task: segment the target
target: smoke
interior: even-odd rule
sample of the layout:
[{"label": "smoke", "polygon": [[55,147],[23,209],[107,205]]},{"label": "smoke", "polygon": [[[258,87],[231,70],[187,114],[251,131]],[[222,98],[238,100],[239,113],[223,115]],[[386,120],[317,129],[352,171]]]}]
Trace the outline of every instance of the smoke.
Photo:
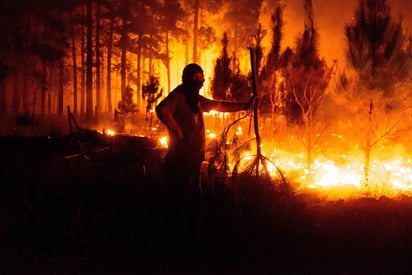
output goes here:
[{"label": "smoke", "polygon": [[[358,5],[359,0],[313,0],[315,26],[319,34],[319,47],[320,57],[325,59],[329,65],[336,59],[340,64],[346,64],[345,60],[346,40],[344,32],[344,25],[352,22]],[[280,2],[284,7],[284,28],[283,33],[284,39],[282,47],[293,46],[297,36],[303,32],[304,6],[304,0],[286,0],[282,1],[266,0],[262,8],[261,21],[267,30],[271,29],[270,22],[270,17],[274,10],[277,2]],[[406,32],[412,31],[412,18],[409,11],[412,11],[412,1],[408,0],[394,0],[386,2],[392,7],[391,14],[395,20],[402,18]],[[271,35],[269,31],[267,36]]]}]

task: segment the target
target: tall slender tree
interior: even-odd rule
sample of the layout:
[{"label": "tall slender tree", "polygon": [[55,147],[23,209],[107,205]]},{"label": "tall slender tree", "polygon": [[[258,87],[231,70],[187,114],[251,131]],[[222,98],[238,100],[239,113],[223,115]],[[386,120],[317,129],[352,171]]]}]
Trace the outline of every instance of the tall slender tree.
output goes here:
[{"label": "tall slender tree", "polygon": [[166,90],[169,91],[171,90],[170,83],[171,82],[170,75],[170,63],[171,57],[170,48],[170,44],[173,40],[177,42],[181,38],[187,36],[188,32],[180,27],[178,23],[182,21],[187,15],[184,11],[181,5],[178,1],[172,0],[166,0],[161,7],[161,9],[158,13],[160,17],[159,23],[161,31],[164,33],[165,49],[164,59],[162,60],[166,68],[167,74],[167,85]]},{"label": "tall slender tree", "polygon": [[[266,59],[266,62],[263,67],[260,75],[260,79],[262,87],[262,93],[260,103],[260,109],[262,113],[270,113],[272,124],[271,122],[272,131],[274,131],[277,112],[280,111],[280,106],[282,106],[284,98],[284,90],[280,84],[281,82],[279,76],[279,69],[281,65],[279,61],[281,53],[281,45],[283,33],[283,11],[284,7],[278,4],[271,17],[272,27],[272,33],[271,48]],[[274,134],[270,136],[274,137]]]},{"label": "tall slender tree", "polygon": [[101,27],[101,0],[95,0],[96,2],[96,13],[95,18],[96,16],[95,22],[96,20],[95,29],[95,56],[96,60],[95,64],[96,70],[95,69],[96,78],[96,82],[95,80],[96,86],[95,92],[96,96],[96,111],[95,115],[97,120],[99,119],[101,111],[101,70],[102,66],[101,61],[101,43],[100,39]]},{"label": "tall slender tree", "polygon": [[392,131],[394,127],[390,126],[380,134],[377,133],[376,120],[376,114],[380,112],[386,115],[390,114],[398,104],[410,95],[402,93],[402,89],[395,89],[397,84],[409,78],[412,59],[412,49],[409,36],[403,30],[401,20],[397,21],[392,18],[391,9],[386,0],[359,0],[353,23],[345,25],[345,33],[347,41],[347,54],[348,60],[358,77],[358,90],[351,95],[362,103],[358,106],[368,106],[362,113],[367,114],[367,120],[364,151],[365,151],[364,172],[365,187],[369,188],[369,180],[370,158],[372,149],[375,145]]},{"label": "tall slender tree", "polygon": [[345,33],[347,41],[347,56],[350,63],[357,73],[359,77],[359,83],[367,94],[375,92],[383,91],[385,95],[390,96],[394,91],[394,85],[408,77],[411,61],[411,48],[408,35],[404,31],[401,20],[395,21],[391,15],[391,9],[385,0],[359,0],[359,4],[355,14],[355,19],[353,23],[345,25]]},{"label": "tall slender tree", "polygon": [[330,81],[333,68],[328,66],[325,61],[319,57],[318,48],[318,35],[314,24],[312,0],[304,0],[304,6],[306,15],[304,25],[304,33],[298,37],[294,52],[289,53],[285,51],[285,56],[289,59],[286,66],[282,68],[282,72],[285,82],[288,95],[286,99],[289,121],[298,124],[303,124],[304,128],[304,140],[307,151],[307,165],[310,170],[312,161],[312,150],[316,142],[313,138],[313,126],[314,116],[325,94],[328,85]]},{"label": "tall slender tree", "polygon": [[72,71],[73,77],[73,112],[76,116],[78,113],[78,76],[77,51],[76,35],[75,28],[75,16],[73,12],[71,12],[70,15],[70,25],[71,47],[72,63],[73,73]]},{"label": "tall slender tree", "polygon": [[228,37],[232,42],[232,48],[228,51],[233,52],[241,53],[242,51],[246,51],[249,46],[254,43],[253,37],[256,33],[256,28],[259,24],[259,14],[263,1],[261,0],[256,1],[242,0],[232,0],[228,1],[228,8],[224,17],[226,21],[231,27],[231,31],[228,35]]},{"label": "tall slender tree", "polygon": [[86,122],[89,123],[93,122],[93,117],[94,119],[93,112],[94,114],[93,105],[93,44],[92,46],[93,40],[93,4],[92,0],[87,0],[86,17],[86,27],[87,25],[86,32]]},{"label": "tall slender tree", "polygon": [[227,100],[230,95],[229,92],[231,81],[231,77],[232,73],[231,68],[231,59],[227,52],[227,48],[229,41],[225,32],[222,41],[222,51],[221,56],[217,58],[214,70],[214,77],[212,83],[212,97],[218,100]]}]

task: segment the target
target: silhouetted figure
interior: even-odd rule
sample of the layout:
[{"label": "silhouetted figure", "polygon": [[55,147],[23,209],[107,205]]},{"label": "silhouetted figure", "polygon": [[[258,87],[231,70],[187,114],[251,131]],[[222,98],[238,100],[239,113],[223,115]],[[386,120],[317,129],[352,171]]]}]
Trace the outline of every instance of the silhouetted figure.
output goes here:
[{"label": "silhouetted figure", "polygon": [[205,158],[205,132],[203,116],[203,112],[208,112],[212,110],[224,112],[235,112],[249,109],[254,101],[252,99],[247,103],[240,103],[212,100],[198,94],[204,83],[204,76],[202,68],[198,65],[193,63],[186,66],[183,71],[182,78],[182,83],[178,86],[164,99],[157,105],[156,110],[157,115],[161,122],[165,124],[168,130],[168,150],[164,159],[165,177],[165,185],[168,189],[166,196],[170,198],[169,203],[169,210],[173,211],[171,221],[185,225],[190,225],[184,229],[190,228],[190,233],[197,230],[201,221],[202,199],[200,175],[201,169],[201,165]]}]

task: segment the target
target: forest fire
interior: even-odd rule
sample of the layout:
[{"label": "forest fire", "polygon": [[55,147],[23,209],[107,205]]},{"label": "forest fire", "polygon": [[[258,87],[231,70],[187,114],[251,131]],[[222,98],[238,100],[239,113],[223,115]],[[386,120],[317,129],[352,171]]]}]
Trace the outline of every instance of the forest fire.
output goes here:
[{"label": "forest fire", "polygon": [[114,136],[116,134],[114,130],[110,129],[107,129],[106,135],[107,134],[109,136]]},{"label": "forest fire", "polygon": [[[263,154],[271,161],[267,163],[267,168],[270,174],[273,179],[281,179],[277,169],[280,169],[285,177],[289,180],[291,185],[299,192],[304,192],[309,190],[317,192],[327,198],[331,199],[352,197],[377,196],[381,196],[394,197],[398,195],[410,195],[412,190],[412,167],[410,159],[406,159],[399,158],[390,160],[386,159],[378,159],[374,161],[369,170],[370,174],[368,181],[365,180],[364,169],[364,165],[361,159],[355,159],[349,160],[349,156],[340,156],[341,160],[329,160],[325,158],[315,159],[309,170],[306,166],[305,160],[303,155],[299,153],[283,152],[276,152],[276,154],[272,154],[263,150]],[[252,151],[244,151],[241,157],[245,163],[250,162],[255,157]],[[229,167],[235,166],[231,163]],[[264,172],[262,167],[260,172]]]},{"label": "forest fire", "polygon": [[[408,0],[257,0],[176,0],[166,1],[84,0],[78,1],[0,0],[0,133],[2,148],[0,171],[0,269],[7,274],[49,274],[156,273],[183,274],[216,273],[279,274],[334,273],[355,274],[386,273],[412,274],[410,259],[412,248],[412,49],[412,1]],[[199,98],[185,95],[181,100],[195,123],[183,140],[200,141],[204,126],[206,142],[206,159],[201,165],[202,186],[169,176],[169,172],[183,176],[178,168],[188,168],[203,161],[190,157],[185,142],[177,151],[183,155],[171,170],[164,163],[168,142],[167,127],[158,119],[156,107],[183,82],[183,70],[189,63],[201,67],[205,75],[197,76],[198,84],[204,80],[200,95],[213,100],[229,101],[240,107],[233,112],[212,112],[201,115],[200,111],[211,110],[199,104]],[[174,112],[186,119],[186,113]]]},{"label": "forest fire", "polygon": [[[346,154],[337,154],[330,157],[324,156],[318,156],[313,160],[313,164],[308,168],[304,153],[284,150],[279,148],[275,149],[273,145],[266,143],[261,145],[263,155],[267,158],[266,169],[274,180],[279,179],[279,169],[293,187],[299,192],[316,192],[326,198],[335,199],[352,197],[381,196],[394,197],[401,194],[406,195],[412,194],[412,166],[411,159],[396,152],[390,154],[386,149],[383,157],[376,156],[369,169],[369,178],[365,180],[365,171],[362,154],[358,153],[353,156]],[[239,158],[232,157],[238,149],[232,145],[233,140],[225,142],[228,158],[228,169],[231,170],[240,159],[240,171],[255,158],[255,145],[242,149]],[[207,144],[216,144],[221,137],[222,127],[213,129],[207,127],[206,134]],[[165,132],[159,132],[157,136],[148,138],[156,138],[159,148],[167,148],[168,137]],[[237,126],[234,134],[238,140],[237,146],[241,146],[240,142],[245,140],[244,126]],[[227,114],[221,114],[213,113],[213,124],[224,125],[224,121]],[[110,136],[117,135],[113,130],[107,130],[106,134]],[[296,140],[292,135],[289,140]],[[265,172],[262,166],[261,173]],[[392,155],[397,157],[389,157]]]},{"label": "forest fire", "polygon": [[[50,27],[50,41],[43,41],[43,29],[10,28],[9,33],[20,33],[19,37],[33,37],[33,45],[17,45],[22,41],[15,41],[16,49],[5,46],[4,53],[14,58],[4,58],[4,68],[14,68],[4,73],[5,91],[2,95],[5,117],[15,122],[12,129],[17,134],[26,134],[48,111],[59,117],[63,117],[65,105],[89,127],[96,128],[94,122],[114,119],[116,125],[110,125],[104,133],[109,136],[124,134],[158,139],[161,148],[167,148],[167,138],[155,119],[154,106],[181,81],[181,69],[189,62],[199,63],[204,69],[206,80],[201,94],[207,97],[242,102],[250,98],[252,85],[258,90],[261,99],[259,127],[263,130],[260,149],[268,162],[266,167],[274,180],[282,173],[297,190],[316,190],[327,195],[347,196],[408,194],[411,190],[411,165],[408,152],[391,151],[392,136],[408,131],[410,120],[410,74],[408,65],[412,57],[409,35],[395,16],[391,16],[390,4],[399,12],[405,4],[384,2],[376,6],[369,3],[333,3],[336,11],[345,6],[343,15],[336,19],[330,12],[322,13],[329,6],[309,1],[296,1],[284,5],[269,1],[242,3],[227,0],[218,11],[207,5],[194,5],[189,1],[177,1],[176,7],[162,1],[162,10],[152,3],[141,3],[145,8],[126,2],[122,3],[130,13],[122,13],[118,3],[85,5],[78,3],[69,4],[66,10],[57,12],[57,6],[51,9],[50,17],[57,16],[66,32],[47,25],[54,20],[42,22],[43,15],[15,13],[22,23],[28,18],[36,18],[35,25]],[[233,169],[239,161],[248,163],[257,154],[253,149],[252,118],[237,125],[229,133],[223,128],[240,117],[212,112],[205,117],[208,121],[207,140],[230,155],[228,167]],[[142,18],[147,18],[156,28],[140,28]],[[379,41],[372,41],[368,31],[379,30]],[[36,66],[15,63],[5,64],[12,60],[28,60]],[[252,61],[247,54],[248,47],[259,54]],[[59,72],[58,77],[51,79],[49,72]],[[127,28],[121,22],[132,22],[133,27]],[[98,11],[114,17],[98,17]],[[136,36],[150,37],[154,40],[136,39]],[[375,26],[384,17],[385,26]],[[198,16],[201,10],[206,20],[200,20]],[[104,65],[107,72],[106,78],[102,74]],[[52,40],[66,42],[56,45]],[[366,20],[372,14],[378,18]],[[15,26],[14,21],[3,26]],[[33,83],[20,87],[18,83]],[[78,23],[73,17],[83,18]],[[79,24],[87,19],[90,24]],[[129,30],[119,34],[120,29]],[[329,23],[333,19],[341,22]],[[171,18],[164,21],[159,18]]]},{"label": "forest fire", "polygon": [[[297,138],[302,135],[295,131],[293,134],[281,133],[277,139],[270,135],[270,130],[264,127],[261,148],[263,156],[267,159],[265,166],[260,168],[262,174],[269,173],[274,182],[279,181],[283,176],[296,192],[314,192],[328,199],[339,199],[361,197],[395,197],[401,195],[412,195],[412,164],[407,152],[399,149],[400,145],[388,144],[375,147],[366,172],[365,165],[365,151],[358,143],[348,144],[349,138],[342,133],[337,133],[333,131],[317,150],[313,150],[311,163],[308,164],[307,149],[303,142],[304,138]],[[205,114],[206,132],[206,141],[208,145],[207,160],[215,154],[214,148],[218,147],[227,157],[227,166],[229,176],[236,165],[241,173],[256,156],[256,149],[255,138],[251,130],[251,117],[247,116],[241,121],[227,128],[238,117],[225,113],[212,112]],[[162,128],[158,121],[153,119],[153,127],[147,127],[147,131],[131,124],[126,129],[126,133],[117,133],[108,126],[104,132],[107,136],[125,135],[146,137],[155,140],[158,147],[166,150],[168,139],[166,129]],[[294,131],[292,128],[284,132]]]},{"label": "forest fire", "polygon": [[[265,136],[261,145],[262,154],[267,158],[266,167],[261,167],[261,174],[266,173],[265,168],[274,181],[280,180],[279,170],[297,192],[315,192],[328,199],[336,199],[360,197],[377,197],[381,196],[394,197],[401,195],[412,195],[412,166],[411,159],[408,154],[399,150],[396,145],[386,147],[382,146],[376,149],[372,160],[369,165],[367,173],[365,171],[365,153],[360,149],[340,153],[349,146],[345,145],[343,149],[339,151],[339,144],[333,144],[337,148],[329,149],[332,153],[319,154],[314,157],[312,163],[308,165],[304,146],[298,150],[296,137],[292,135],[288,139],[293,145],[284,145],[284,149],[270,143],[270,137]],[[233,137],[224,143],[227,151],[229,169],[233,169],[238,161],[240,172],[256,157],[256,146],[252,141],[251,146],[246,147],[240,144],[251,137],[243,130],[249,126],[244,125],[238,126],[233,131]],[[222,129],[211,130],[207,129],[207,139],[210,144],[214,144],[221,136]],[[345,143],[344,135],[334,133],[330,135],[341,142]],[[224,124],[214,120],[213,124]],[[240,149],[241,154],[236,157]],[[355,144],[354,148],[360,147]],[[326,147],[329,142],[325,142]]]},{"label": "forest fire", "polygon": [[[339,144],[333,144],[335,153],[317,154],[309,166],[307,162],[305,148],[296,146],[297,139],[295,135],[291,135],[287,138],[281,138],[289,141],[289,145],[282,144],[278,146],[267,137],[265,133],[261,147],[262,153],[268,160],[265,167],[274,181],[280,179],[279,170],[297,192],[315,192],[329,199],[339,199],[352,197],[377,197],[382,196],[393,197],[412,194],[412,161],[408,154],[398,150],[383,146],[377,149],[368,169],[367,177],[365,173],[364,153],[361,149],[343,153],[339,149]],[[231,132],[232,136],[222,141],[222,133],[226,131],[225,126],[231,122],[229,114],[213,112],[206,115],[206,140],[209,146],[223,146],[227,157],[229,174],[239,161],[240,173],[256,156],[256,147],[253,136],[250,132],[250,121],[246,121],[235,126]],[[165,129],[153,128],[148,135],[143,132],[131,134],[121,134],[132,136],[136,135],[156,140],[157,146],[161,148],[167,148],[168,139]],[[108,127],[102,134],[112,137],[120,134]],[[334,133],[330,136],[344,143],[344,135]],[[207,157],[211,158],[213,150],[208,153]],[[261,173],[265,173],[264,168],[261,166]],[[325,147],[330,143],[325,142]],[[359,145],[353,145],[355,149]],[[248,146],[243,145],[248,142]]]}]

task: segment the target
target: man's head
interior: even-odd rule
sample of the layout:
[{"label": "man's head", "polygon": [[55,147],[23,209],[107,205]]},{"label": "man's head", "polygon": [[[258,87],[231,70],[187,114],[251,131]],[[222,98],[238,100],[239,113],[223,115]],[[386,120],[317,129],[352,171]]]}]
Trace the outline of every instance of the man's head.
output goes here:
[{"label": "man's head", "polygon": [[204,76],[202,68],[197,64],[193,63],[186,65],[183,71],[182,77],[182,81],[184,85],[188,85],[199,90],[202,88],[204,81]]}]

